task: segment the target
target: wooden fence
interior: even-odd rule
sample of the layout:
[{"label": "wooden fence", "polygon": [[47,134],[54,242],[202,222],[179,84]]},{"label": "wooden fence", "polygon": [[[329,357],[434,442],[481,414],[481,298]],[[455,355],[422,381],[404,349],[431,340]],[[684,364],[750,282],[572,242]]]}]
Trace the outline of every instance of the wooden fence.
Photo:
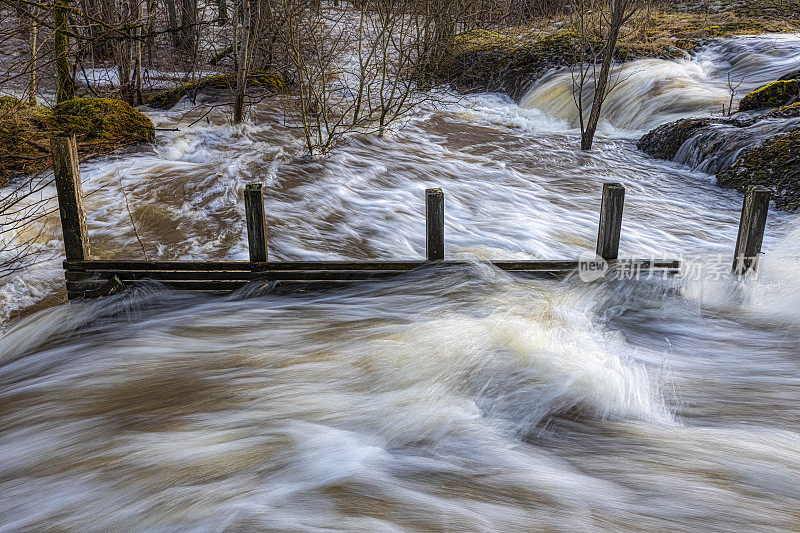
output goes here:
[{"label": "wooden fence", "polygon": [[[92,259],[85,215],[75,138],[63,136],[50,139],[66,257],[64,264],[67,292],[70,299],[105,296],[117,292],[132,284],[147,280],[156,281],[172,289],[196,291],[233,291],[253,281],[276,281],[294,288],[306,288],[312,285],[338,285],[351,282],[384,279],[400,275],[425,266],[438,265],[468,265],[467,261],[445,260],[444,245],[444,192],[440,189],[427,189],[425,197],[426,219],[426,258],[421,260],[401,261],[269,261],[265,216],[261,184],[246,185],[244,196],[250,261],[113,261]],[[745,195],[733,269],[739,275],[755,269],[761,246],[770,196],[769,189],[753,188]],[[606,183],[603,187],[596,253],[598,257],[612,264],[622,262],[618,258],[625,190],[619,183]],[[577,271],[580,261],[558,260],[500,261],[488,261],[496,267],[505,271],[536,276],[561,276]],[[673,274],[680,270],[680,262],[676,260],[633,260],[624,260],[626,267],[636,271],[650,270]]]}]

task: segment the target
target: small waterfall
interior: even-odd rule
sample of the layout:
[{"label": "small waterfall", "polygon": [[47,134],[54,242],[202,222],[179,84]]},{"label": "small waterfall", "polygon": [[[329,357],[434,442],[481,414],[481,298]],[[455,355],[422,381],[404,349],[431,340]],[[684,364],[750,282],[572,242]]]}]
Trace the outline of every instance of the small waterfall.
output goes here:
[{"label": "small waterfall", "polygon": [[[710,84],[706,74],[699,64],[689,61],[670,61],[658,59],[643,59],[613,68],[610,80],[611,89],[604,103],[600,127],[605,133],[612,133],[616,130],[632,130],[638,134],[664,123],[688,116],[720,110],[730,97],[725,89]],[[553,72],[534,85],[521,102],[522,107],[539,109],[547,114],[566,120],[576,128],[579,123],[578,111],[573,90],[573,72],[563,70]],[[587,117],[594,97],[594,82],[589,78],[583,92],[583,106]]]},{"label": "small waterfall", "polygon": [[[687,60],[644,59],[614,66],[610,80],[611,89],[604,103],[600,126],[601,133],[634,138],[662,124],[691,116],[718,114],[731,103],[731,89],[728,81],[734,88],[734,108],[743,96],[754,89],[800,67],[800,35],[765,35],[754,37],[720,39],[712,42]],[[573,72],[566,69],[552,72],[534,84],[520,102],[521,107],[540,110],[548,115],[566,120],[575,128],[579,125],[579,117],[574,95]],[[590,76],[584,89],[583,106],[587,117],[594,95],[594,83]]]},{"label": "small waterfall", "polygon": [[787,132],[800,127],[800,119],[767,119],[745,127],[738,126],[734,123],[724,124],[711,124],[701,129],[680,147],[673,160],[697,170],[711,174],[715,174],[731,166],[743,150],[775,135]]}]

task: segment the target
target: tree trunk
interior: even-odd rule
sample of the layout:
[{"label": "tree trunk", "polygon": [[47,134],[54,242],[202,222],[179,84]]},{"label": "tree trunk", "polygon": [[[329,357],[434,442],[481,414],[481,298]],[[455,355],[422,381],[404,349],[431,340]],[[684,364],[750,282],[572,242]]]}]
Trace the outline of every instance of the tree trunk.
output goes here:
[{"label": "tree trunk", "polygon": [[152,49],[155,45],[155,37],[157,18],[157,12],[159,3],[158,0],[148,0],[147,5],[147,11],[148,23],[147,32],[148,36],[147,40],[148,52],[148,66],[152,68]]},{"label": "tree trunk", "polygon": [[178,21],[176,7],[177,0],[166,0],[168,15],[168,24],[170,31],[172,42],[174,48],[179,48],[181,39],[178,30]]},{"label": "tree trunk", "polygon": [[181,22],[182,28],[181,45],[185,50],[190,51],[194,49],[196,42],[197,0],[182,0],[182,18]]},{"label": "tree trunk", "polygon": [[237,15],[240,17],[239,32],[240,37],[237,66],[237,82],[234,106],[234,113],[233,119],[234,123],[242,123],[244,116],[244,102],[246,90],[249,57],[250,35],[250,22],[251,13],[249,0],[239,0],[240,5],[237,8]]},{"label": "tree trunk", "polygon": [[135,55],[134,62],[134,101],[135,105],[140,105],[143,103],[142,88],[142,44],[141,40],[142,34],[141,29],[141,25],[138,25],[136,31]]},{"label": "tree trunk", "polygon": [[29,37],[31,52],[29,67],[28,94],[28,101],[30,105],[36,105],[36,95],[38,87],[37,72],[38,38],[39,24],[38,19],[40,8],[36,7],[33,11],[33,16],[31,19],[30,33]]},{"label": "tree trunk", "polygon": [[226,0],[216,0],[218,11],[218,18],[217,25],[221,26],[225,24],[228,20],[227,4]]},{"label": "tree trunk", "polygon": [[590,115],[581,138],[581,150],[591,150],[599,120],[602,106],[608,91],[608,82],[620,29],[626,18],[625,14],[628,0],[612,0],[612,9],[610,25],[603,51],[603,59],[601,69],[596,83],[594,96]]},{"label": "tree trunk", "polygon": [[63,32],[67,30],[68,20],[67,0],[57,0],[55,4],[54,15],[55,26],[53,35],[54,43],[54,53],[57,72],[57,89],[56,102],[59,103],[74,98],[74,81],[71,74],[68,56],[68,42],[67,35]]},{"label": "tree trunk", "polygon": [[142,18],[143,12],[142,7],[142,2],[138,0],[132,0],[131,13],[135,21],[135,25],[133,29],[134,43],[132,48],[133,60],[133,84],[134,86],[133,105],[141,105],[143,101],[142,94],[142,76],[141,72],[142,66]]}]

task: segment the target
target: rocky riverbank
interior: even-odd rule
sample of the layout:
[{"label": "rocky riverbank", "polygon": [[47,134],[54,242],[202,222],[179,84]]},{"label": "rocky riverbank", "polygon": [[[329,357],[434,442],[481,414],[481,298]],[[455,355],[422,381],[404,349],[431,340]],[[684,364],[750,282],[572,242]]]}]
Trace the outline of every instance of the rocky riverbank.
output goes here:
[{"label": "rocky riverbank", "polygon": [[[460,92],[500,92],[518,101],[533,83],[553,68],[567,68],[579,62],[582,54],[595,57],[599,61],[602,41],[599,35],[578,32],[574,26],[559,20],[540,21],[535,27],[516,28],[499,31],[475,30],[458,35],[440,65],[425,71],[425,75],[437,82],[448,83]],[[722,37],[796,31],[800,22],[800,0],[788,1],[777,11],[770,3],[753,0],[737,2],[699,2],[691,5],[673,4],[666,10],[649,12],[640,26],[625,33],[619,42],[614,57],[620,62],[644,58],[680,58],[692,53],[710,39]]]},{"label": "rocky riverbank", "polygon": [[718,185],[743,191],[750,185],[768,186],[773,192],[776,208],[793,211],[800,208],[800,79],[791,79],[800,73],[794,72],[778,80],[749,93],[741,100],[738,113],[730,117],[700,118],[685,119],[663,125],[646,134],[638,143],[638,148],[654,157],[672,160],[716,175]]}]

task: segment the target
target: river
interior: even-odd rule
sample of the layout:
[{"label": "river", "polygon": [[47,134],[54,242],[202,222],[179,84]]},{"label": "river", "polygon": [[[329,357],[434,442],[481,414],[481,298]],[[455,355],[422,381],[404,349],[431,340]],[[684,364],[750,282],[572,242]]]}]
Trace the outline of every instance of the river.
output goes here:
[{"label": "river", "polygon": [[[177,132],[159,132],[155,144],[132,153],[95,159],[81,165],[94,256],[143,259],[125,200],[150,259],[247,259],[242,192],[248,182],[264,183],[271,259],[415,259],[424,255],[424,188],[441,186],[446,194],[446,254],[453,259],[573,259],[594,247],[602,182],[619,181],[627,188],[621,247],[624,256],[680,258],[696,268],[677,278],[584,283],[576,275],[560,281],[521,279],[481,264],[451,270],[427,269],[400,278],[329,291],[280,295],[258,286],[230,296],[178,294],[147,285],[110,298],[47,307],[38,303],[64,295],[58,215],[46,216],[36,252],[41,261],[0,285],[0,412],[0,531],[687,531],[799,531],[800,515],[800,219],[791,213],[770,212],[759,275],[740,284],[728,277],[742,195],[715,187],[714,176],[643,155],[634,144],[650,128],[680,117],[716,112],[729,100],[727,77],[744,80],[737,97],[800,64],[800,36],[720,39],[685,61],[641,60],[620,69],[594,151],[580,153],[567,73],[553,73],[537,83],[519,105],[499,95],[472,95],[419,112],[385,138],[353,137],[327,157],[311,161],[294,158],[300,140],[280,124],[280,102],[261,102],[248,124],[230,126],[223,108]],[[200,118],[198,109],[147,112],[157,126],[167,128],[185,114]]]}]

